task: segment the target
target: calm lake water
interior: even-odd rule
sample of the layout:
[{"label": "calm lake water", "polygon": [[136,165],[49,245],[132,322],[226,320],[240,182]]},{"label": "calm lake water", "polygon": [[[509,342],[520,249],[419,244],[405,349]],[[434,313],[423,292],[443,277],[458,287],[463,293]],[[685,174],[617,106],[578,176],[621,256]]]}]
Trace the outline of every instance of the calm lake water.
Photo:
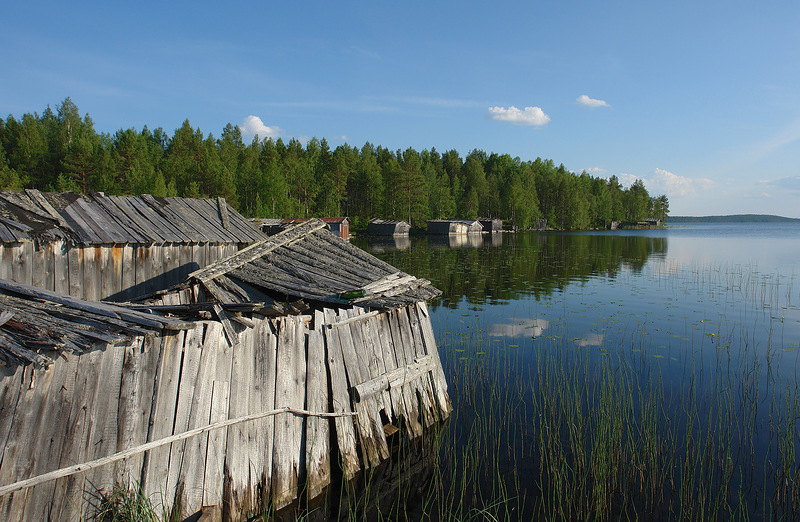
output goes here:
[{"label": "calm lake water", "polygon": [[[432,281],[444,294],[430,305],[455,411],[444,430],[438,459],[409,513],[442,519],[451,514],[505,517],[608,518],[656,513],[665,518],[767,518],[800,515],[800,434],[800,223],[762,224],[685,224],[643,231],[502,234],[477,238],[416,237],[385,241],[357,238],[353,242],[406,272]],[[631,468],[594,462],[601,449],[611,451],[609,459],[637,460],[652,445],[655,471],[634,463]],[[630,489],[644,489],[643,483],[655,483],[653,497]],[[598,408],[631,403],[607,414],[597,414]],[[582,503],[563,498],[582,495],[595,499]],[[575,393],[574,400],[559,399],[564,389]],[[656,421],[645,413],[660,404]]]}]

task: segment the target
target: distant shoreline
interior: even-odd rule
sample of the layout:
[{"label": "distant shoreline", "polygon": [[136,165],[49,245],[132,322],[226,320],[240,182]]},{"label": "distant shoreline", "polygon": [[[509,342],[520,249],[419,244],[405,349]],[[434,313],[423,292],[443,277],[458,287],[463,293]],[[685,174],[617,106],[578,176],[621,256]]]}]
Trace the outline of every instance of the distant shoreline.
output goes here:
[{"label": "distant shoreline", "polygon": [[737,215],[707,216],[670,216],[666,219],[667,224],[686,223],[753,223],[776,222],[800,222],[799,218],[791,218],[774,215],[750,214],[739,214]]}]

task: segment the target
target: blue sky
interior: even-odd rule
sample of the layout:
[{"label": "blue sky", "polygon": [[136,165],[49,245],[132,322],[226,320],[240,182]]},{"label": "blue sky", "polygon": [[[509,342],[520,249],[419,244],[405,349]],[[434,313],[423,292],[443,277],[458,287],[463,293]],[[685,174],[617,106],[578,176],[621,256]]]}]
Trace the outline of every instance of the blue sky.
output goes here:
[{"label": "blue sky", "polygon": [[449,2],[230,2],[6,2],[0,18],[0,116],[40,112],[68,97],[94,119],[96,131],[112,133],[122,128],[162,127],[171,134],[187,117],[193,126],[218,137],[227,122],[242,126],[246,134],[301,139],[326,138],[332,147],[345,142],[359,147],[368,141],[394,150],[407,148],[507,153],[526,161],[541,157],[596,176],[618,176],[626,185],[641,177],[652,195],[667,193],[673,215],[768,213],[800,218],[800,1],[695,1],[661,2]]}]

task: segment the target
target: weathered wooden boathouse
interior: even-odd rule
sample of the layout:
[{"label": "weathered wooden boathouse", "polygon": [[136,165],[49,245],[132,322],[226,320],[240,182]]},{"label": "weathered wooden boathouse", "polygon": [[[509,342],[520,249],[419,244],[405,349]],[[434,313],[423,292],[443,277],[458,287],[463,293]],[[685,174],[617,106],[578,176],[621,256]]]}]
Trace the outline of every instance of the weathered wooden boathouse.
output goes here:
[{"label": "weathered wooden boathouse", "polygon": [[[439,293],[427,281],[405,274],[331,234],[322,221],[312,220],[260,241],[223,260],[192,272],[183,283],[140,302],[121,305],[94,303],[11,282],[0,282],[4,311],[0,321],[0,357],[5,363],[0,384],[0,512],[10,520],[77,519],[90,515],[98,497],[115,483],[140,490],[169,509],[190,516],[212,505],[223,519],[239,520],[288,504],[299,496],[317,497],[336,475],[347,479],[387,458],[390,437],[419,437],[425,428],[450,414],[450,404],[425,300]],[[60,330],[46,330],[53,339],[34,334],[50,316],[60,319]]]},{"label": "weathered wooden boathouse", "polygon": [[374,218],[368,223],[367,230],[367,234],[371,236],[391,236],[395,237],[400,236],[408,236],[411,228],[410,224],[404,221],[390,220],[378,218]]},{"label": "weathered wooden boathouse", "polygon": [[503,223],[502,219],[494,218],[479,218],[478,221],[482,224],[482,233],[497,233],[502,232]]},{"label": "weathered wooden boathouse", "polygon": [[0,192],[0,279],[5,279],[91,300],[107,299],[125,301],[179,283],[191,272],[232,254],[241,248],[266,237],[226,204],[225,199],[159,198],[148,196],[107,196],[102,194],[42,193],[36,190]]},{"label": "weathered wooden boathouse", "polygon": [[455,235],[478,234],[482,232],[483,228],[480,222],[476,220],[460,219],[449,219],[447,220],[429,220],[427,223],[427,230],[428,234],[439,235]]}]

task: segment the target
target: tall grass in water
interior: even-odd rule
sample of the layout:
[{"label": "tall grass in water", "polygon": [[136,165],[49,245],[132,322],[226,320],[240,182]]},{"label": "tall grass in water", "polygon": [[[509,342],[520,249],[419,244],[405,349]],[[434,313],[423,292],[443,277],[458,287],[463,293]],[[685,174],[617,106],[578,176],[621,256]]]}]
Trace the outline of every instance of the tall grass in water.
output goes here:
[{"label": "tall grass in water", "polygon": [[431,519],[460,519],[478,516],[492,519],[605,520],[651,518],[698,520],[759,519],[793,519],[800,516],[800,456],[796,450],[800,437],[800,386],[781,365],[797,358],[778,358],[779,352],[797,349],[772,331],[783,333],[783,323],[764,316],[782,305],[778,299],[784,292],[770,277],[739,270],[711,269],[690,274],[714,299],[750,299],[750,311],[737,321],[688,325],[685,339],[668,365],[647,333],[621,333],[598,349],[580,349],[569,342],[568,327],[520,348],[513,339],[488,339],[478,323],[455,334],[440,334],[451,393],[456,409],[448,426],[438,435],[440,447],[429,492],[422,511]]},{"label": "tall grass in water", "polygon": [[[657,284],[682,301],[669,310],[687,313],[669,323],[676,332],[657,334],[644,323],[622,324],[616,318],[602,319],[603,345],[581,347],[572,342],[569,321],[551,320],[547,335],[491,337],[488,314],[475,310],[450,310],[437,337],[455,411],[446,423],[425,433],[423,444],[399,444],[396,463],[343,488],[335,496],[336,509],[328,515],[341,520],[606,520],[635,519],[702,520],[797,519],[800,515],[800,386],[791,373],[799,339],[783,339],[784,323],[774,310],[782,309],[791,279],[763,276],[749,269],[721,267],[687,269],[667,267]],[[698,317],[687,293],[720,301],[727,309],[735,301],[737,317],[723,319]],[[410,460],[423,463],[417,468],[396,464]],[[622,273],[615,281],[625,283]],[[392,489],[392,499],[383,494]]]}]

